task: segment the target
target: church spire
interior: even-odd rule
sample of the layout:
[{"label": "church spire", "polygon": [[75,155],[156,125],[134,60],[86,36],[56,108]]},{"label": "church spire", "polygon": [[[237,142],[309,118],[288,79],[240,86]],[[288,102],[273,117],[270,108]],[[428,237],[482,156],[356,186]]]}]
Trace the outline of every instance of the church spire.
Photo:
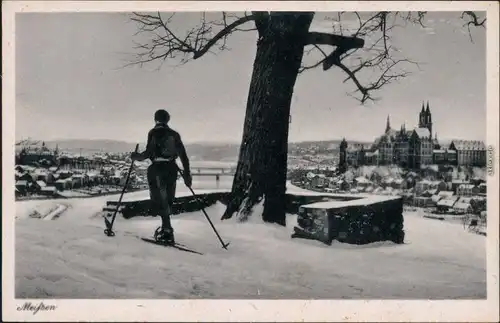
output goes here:
[{"label": "church spire", "polygon": [[419,114],[419,118],[418,127],[424,127],[424,125],[426,122],[426,115],[424,101],[422,101],[422,105],[421,112]]},{"label": "church spire", "polygon": [[341,142],[339,147],[340,149],[341,150],[345,150],[348,146],[347,142],[345,138],[344,136]]},{"label": "church spire", "polygon": [[387,119],[385,132],[387,132],[385,133],[389,132],[390,128],[391,130],[390,123],[390,117],[388,114]]}]

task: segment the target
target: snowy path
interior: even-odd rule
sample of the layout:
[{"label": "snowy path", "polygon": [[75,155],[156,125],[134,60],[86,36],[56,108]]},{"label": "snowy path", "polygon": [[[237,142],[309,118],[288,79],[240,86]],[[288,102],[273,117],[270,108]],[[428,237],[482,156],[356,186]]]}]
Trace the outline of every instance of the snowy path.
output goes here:
[{"label": "snowy path", "polygon": [[221,222],[219,218],[223,211],[223,206],[218,204],[207,209],[223,238],[232,242],[228,251],[222,249],[201,212],[177,216],[173,220],[177,241],[205,255],[199,255],[153,245],[140,241],[135,235],[150,236],[159,223],[159,219],[145,218],[126,220],[118,218],[115,226],[116,237],[110,238],[103,235],[103,220],[92,216],[101,210],[108,197],[61,200],[70,205],[56,220],[48,221],[26,217],[30,209],[54,206],[61,202],[55,200],[17,202],[16,212],[16,297],[43,298],[237,298],[291,299],[326,298],[332,299],[395,298],[481,298],[486,296],[486,270],[485,237],[465,232],[459,225],[420,218],[417,214],[406,214],[407,245],[381,243],[364,246],[354,246],[337,243],[329,247],[317,242],[290,238],[295,219],[291,215],[288,227],[284,228],[262,224],[255,218],[243,224],[230,220]]}]

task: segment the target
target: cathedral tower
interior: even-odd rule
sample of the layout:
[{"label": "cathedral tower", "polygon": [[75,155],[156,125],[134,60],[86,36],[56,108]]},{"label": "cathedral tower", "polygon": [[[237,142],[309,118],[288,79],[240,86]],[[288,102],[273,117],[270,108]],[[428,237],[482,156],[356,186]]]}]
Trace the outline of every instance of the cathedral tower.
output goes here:
[{"label": "cathedral tower", "polygon": [[427,105],[425,113],[426,118],[425,127],[430,130],[429,131],[432,138],[432,115],[429,107],[429,103],[427,100]]},{"label": "cathedral tower", "polygon": [[419,115],[419,120],[418,127],[421,128],[427,128],[429,131],[431,135],[430,137],[432,138],[432,114],[430,110],[429,103],[427,100],[427,105],[425,109],[424,102],[422,102],[422,106],[421,111]]},{"label": "cathedral tower", "polygon": [[422,106],[421,111],[419,115],[419,119],[418,126],[420,128],[424,127],[426,120],[426,115],[424,106],[424,102],[422,102]]}]

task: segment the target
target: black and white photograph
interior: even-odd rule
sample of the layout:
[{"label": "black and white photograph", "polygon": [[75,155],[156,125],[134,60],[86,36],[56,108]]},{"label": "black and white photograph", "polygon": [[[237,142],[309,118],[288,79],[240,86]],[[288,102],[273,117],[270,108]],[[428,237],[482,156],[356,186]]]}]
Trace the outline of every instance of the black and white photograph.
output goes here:
[{"label": "black and white photograph", "polygon": [[[3,121],[3,291],[6,320],[276,321],[374,320],[433,321],[498,321],[498,260],[498,2],[363,2],[259,3],[231,2],[38,2],[6,1],[3,5]],[[360,305],[342,307],[346,299]]]}]

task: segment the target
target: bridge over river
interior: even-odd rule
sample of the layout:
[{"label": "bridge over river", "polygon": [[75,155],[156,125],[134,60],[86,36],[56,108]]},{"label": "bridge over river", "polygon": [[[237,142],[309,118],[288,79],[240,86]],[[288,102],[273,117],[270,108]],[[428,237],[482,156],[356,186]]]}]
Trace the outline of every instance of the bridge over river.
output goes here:
[{"label": "bridge over river", "polygon": [[204,166],[204,167],[191,166],[191,174],[193,177],[198,176],[210,176],[215,177],[217,181],[221,176],[230,176],[230,177],[234,176],[236,171],[236,167],[208,167]]}]

